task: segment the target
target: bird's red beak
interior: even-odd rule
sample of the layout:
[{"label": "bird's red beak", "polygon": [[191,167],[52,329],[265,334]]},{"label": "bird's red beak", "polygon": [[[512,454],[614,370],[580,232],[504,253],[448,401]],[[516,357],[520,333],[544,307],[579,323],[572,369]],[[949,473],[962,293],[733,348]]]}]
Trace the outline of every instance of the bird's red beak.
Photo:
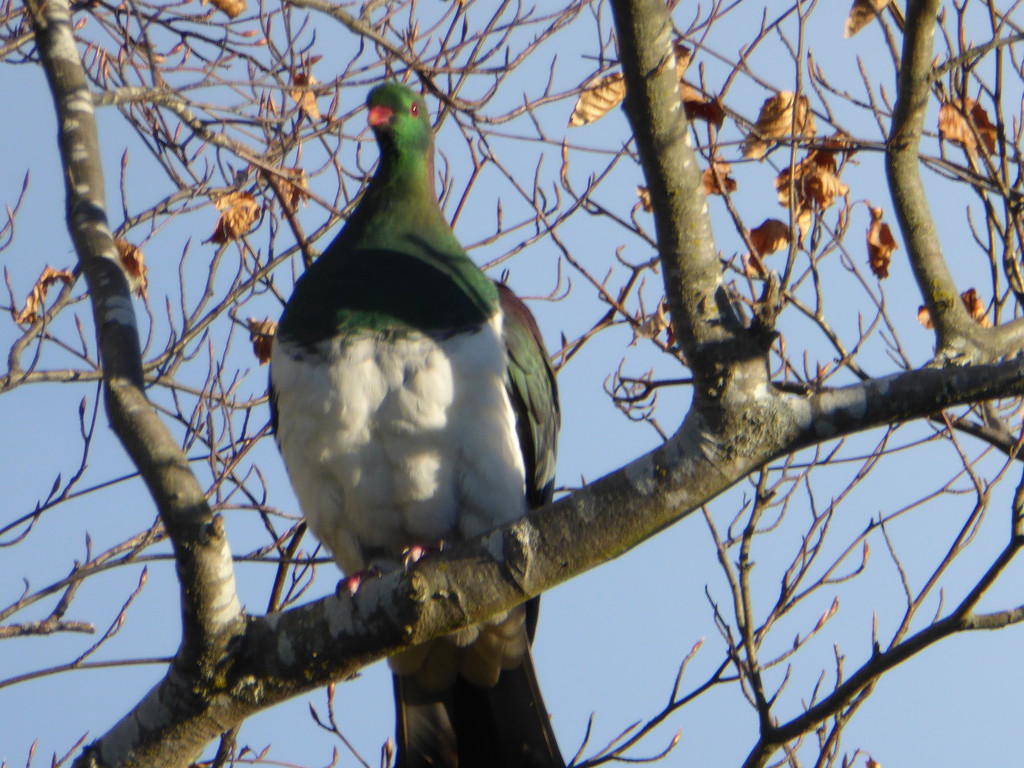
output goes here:
[{"label": "bird's red beak", "polygon": [[369,109],[368,120],[368,124],[372,127],[377,127],[389,123],[394,113],[392,109],[384,106],[374,106]]}]

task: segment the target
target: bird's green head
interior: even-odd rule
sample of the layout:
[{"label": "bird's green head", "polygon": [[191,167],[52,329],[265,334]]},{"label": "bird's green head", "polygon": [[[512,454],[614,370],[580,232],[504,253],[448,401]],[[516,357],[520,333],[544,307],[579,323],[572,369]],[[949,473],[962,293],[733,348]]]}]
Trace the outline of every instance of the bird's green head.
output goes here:
[{"label": "bird's green head", "polygon": [[372,90],[367,99],[368,121],[383,151],[395,150],[400,156],[409,153],[427,154],[432,149],[432,132],[424,99],[402,84],[395,82],[388,82]]}]

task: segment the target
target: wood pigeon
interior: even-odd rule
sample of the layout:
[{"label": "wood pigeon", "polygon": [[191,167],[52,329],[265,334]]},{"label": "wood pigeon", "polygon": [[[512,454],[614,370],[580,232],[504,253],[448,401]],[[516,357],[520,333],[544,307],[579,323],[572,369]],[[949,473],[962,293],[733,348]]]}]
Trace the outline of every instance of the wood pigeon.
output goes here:
[{"label": "wood pigeon", "polygon": [[[332,243],[297,282],[279,323],[271,354],[271,409],[276,438],[309,528],[330,551],[346,576],[400,566],[404,552],[470,538],[516,518],[552,499],[559,408],[554,374],[532,314],[509,289],[490,280],[475,266],[456,239],[439,206],[434,186],[433,136],[424,99],[393,81],[377,87],[368,96],[368,120],[381,150],[378,168],[352,215]],[[393,656],[397,720],[397,768],[560,768],[564,766],[535,677],[530,651],[538,604],[536,599],[492,620]]]}]

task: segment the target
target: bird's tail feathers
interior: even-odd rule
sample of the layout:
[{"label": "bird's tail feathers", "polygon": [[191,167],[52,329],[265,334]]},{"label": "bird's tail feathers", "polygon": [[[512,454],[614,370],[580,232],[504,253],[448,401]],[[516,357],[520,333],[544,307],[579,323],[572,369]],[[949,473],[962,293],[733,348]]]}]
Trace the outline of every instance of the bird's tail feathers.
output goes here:
[{"label": "bird's tail feathers", "polygon": [[518,667],[502,672],[496,685],[488,687],[477,686],[460,677],[448,690],[441,692],[427,690],[411,675],[395,675],[398,750],[396,768],[565,768],[540,692],[529,650]]}]

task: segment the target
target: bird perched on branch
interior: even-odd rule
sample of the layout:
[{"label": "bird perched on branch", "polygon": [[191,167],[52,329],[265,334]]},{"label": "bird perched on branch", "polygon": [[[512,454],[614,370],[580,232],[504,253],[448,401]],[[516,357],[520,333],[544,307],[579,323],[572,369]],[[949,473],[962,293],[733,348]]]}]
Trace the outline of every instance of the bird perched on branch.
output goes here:
[{"label": "bird perched on branch", "polygon": [[[363,196],[338,236],[298,281],[278,325],[271,358],[272,415],[277,441],[308,525],[348,576],[399,566],[404,553],[469,538],[517,518],[552,499],[559,408],[554,375],[533,316],[509,289],[490,280],[475,266],[456,239],[439,206],[434,186],[433,136],[424,99],[402,85],[388,82],[368,94],[368,120],[380,148],[380,163]],[[538,608],[536,599],[492,620],[411,649],[390,659],[395,680],[399,768],[560,768],[564,767],[537,684],[529,651]]]}]

